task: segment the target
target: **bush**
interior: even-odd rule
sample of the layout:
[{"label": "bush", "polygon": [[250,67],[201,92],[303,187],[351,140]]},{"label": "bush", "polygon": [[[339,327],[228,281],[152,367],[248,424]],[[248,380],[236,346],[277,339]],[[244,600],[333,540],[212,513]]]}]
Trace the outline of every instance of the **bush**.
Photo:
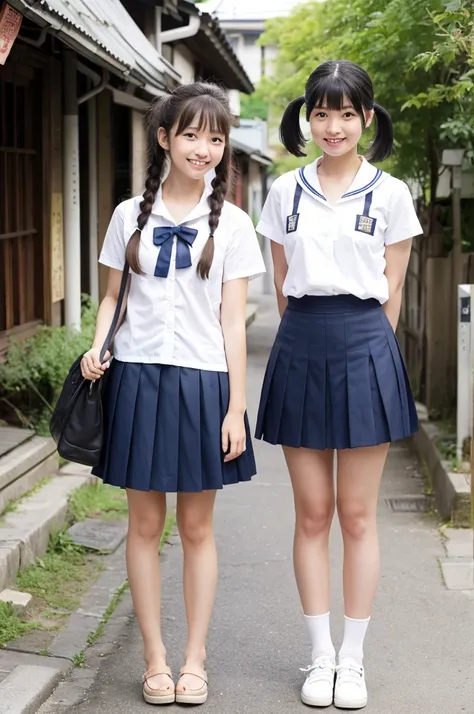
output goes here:
[{"label": "bush", "polygon": [[42,326],[33,337],[23,341],[11,341],[8,350],[6,363],[0,364],[0,417],[13,425],[19,425],[35,429],[38,433],[47,434],[50,415],[71,365],[78,356],[89,349],[94,336],[97,307],[88,296],[83,296],[81,327],[81,332],[63,326],[59,327]]}]

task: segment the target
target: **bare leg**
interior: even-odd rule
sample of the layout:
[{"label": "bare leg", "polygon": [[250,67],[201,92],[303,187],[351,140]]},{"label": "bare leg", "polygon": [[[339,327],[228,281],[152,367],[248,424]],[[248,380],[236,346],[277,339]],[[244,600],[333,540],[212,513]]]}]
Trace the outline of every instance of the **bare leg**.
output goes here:
[{"label": "bare leg", "polygon": [[329,534],[335,507],[333,476],[333,464],[334,454],[332,450],[322,451],[284,447],[284,452],[293,486],[295,509],[294,562],[295,575],[304,613],[308,615],[321,615],[328,612],[330,595],[329,550]]},{"label": "bare leg", "polygon": [[[161,633],[160,618],[161,596],[159,557],[159,545],[166,518],[166,497],[164,493],[136,491],[128,489],[129,523],[126,552],[127,568],[134,609],[144,642],[144,654],[147,670],[157,666],[163,673],[168,671],[166,663],[166,652]],[[160,675],[148,678],[148,686],[152,689],[168,692],[173,692],[173,684],[168,677]]]},{"label": "bare leg", "polygon": [[[217,583],[217,556],[213,528],[213,513],[216,491],[205,491],[201,493],[179,493],[177,505],[177,522],[184,553],[184,571],[183,575],[184,595],[188,628],[188,636],[185,654],[185,665],[187,669],[199,671],[203,669],[206,656],[206,640],[214,603]],[[183,675],[178,682],[177,691],[185,693],[191,689],[196,689],[202,686],[202,681],[191,675]]]},{"label": "bare leg", "polygon": [[344,543],[344,570],[343,574],[345,613],[350,618],[362,619],[370,617],[379,575],[379,550],[376,517],[379,488],[382,474],[388,451],[388,444],[378,446],[338,451],[337,488],[337,507]]}]

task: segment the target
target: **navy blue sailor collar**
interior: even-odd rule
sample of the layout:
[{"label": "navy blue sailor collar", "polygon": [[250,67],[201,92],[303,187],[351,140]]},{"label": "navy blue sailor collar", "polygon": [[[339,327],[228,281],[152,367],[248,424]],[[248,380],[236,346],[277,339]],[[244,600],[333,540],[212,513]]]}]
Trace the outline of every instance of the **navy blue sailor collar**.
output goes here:
[{"label": "navy blue sailor collar", "polygon": [[[387,174],[371,164],[363,157],[361,157],[361,166],[352,183],[345,193],[334,205],[366,195],[374,189],[387,178]],[[329,205],[323,193],[318,176],[317,167],[321,160],[320,158],[306,166],[295,171],[295,177],[297,182],[306,193],[325,205]]]}]

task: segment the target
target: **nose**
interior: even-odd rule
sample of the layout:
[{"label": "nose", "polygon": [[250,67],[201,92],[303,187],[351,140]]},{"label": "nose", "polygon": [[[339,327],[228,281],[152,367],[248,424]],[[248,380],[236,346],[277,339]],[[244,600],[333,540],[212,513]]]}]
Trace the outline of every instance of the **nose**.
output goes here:
[{"label": "nose", "polygon": [[194,149],[196,157],[203,159],[207,158],[209,153],[208,148],[207,142],[203,140],[200,141],[195,143],[195,145]]},{"label": "nose", "polygon": [[333,118],[328,121],[327,130],[329,135],[336,135],[340,133],[341,131],[340,120],[337,118]]}]

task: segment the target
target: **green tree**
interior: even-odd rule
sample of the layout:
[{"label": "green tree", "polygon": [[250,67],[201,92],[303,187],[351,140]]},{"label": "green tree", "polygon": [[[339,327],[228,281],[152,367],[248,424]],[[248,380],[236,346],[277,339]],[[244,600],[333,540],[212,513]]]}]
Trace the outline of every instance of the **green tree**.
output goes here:
[{"label": "green tree", "polygon": [[257,87],[255,92],[249,95],[245,94],[241,94],[241,111],[240,116],[244,119],[260,119],[266,121],[268,117],[268,104]]}]

